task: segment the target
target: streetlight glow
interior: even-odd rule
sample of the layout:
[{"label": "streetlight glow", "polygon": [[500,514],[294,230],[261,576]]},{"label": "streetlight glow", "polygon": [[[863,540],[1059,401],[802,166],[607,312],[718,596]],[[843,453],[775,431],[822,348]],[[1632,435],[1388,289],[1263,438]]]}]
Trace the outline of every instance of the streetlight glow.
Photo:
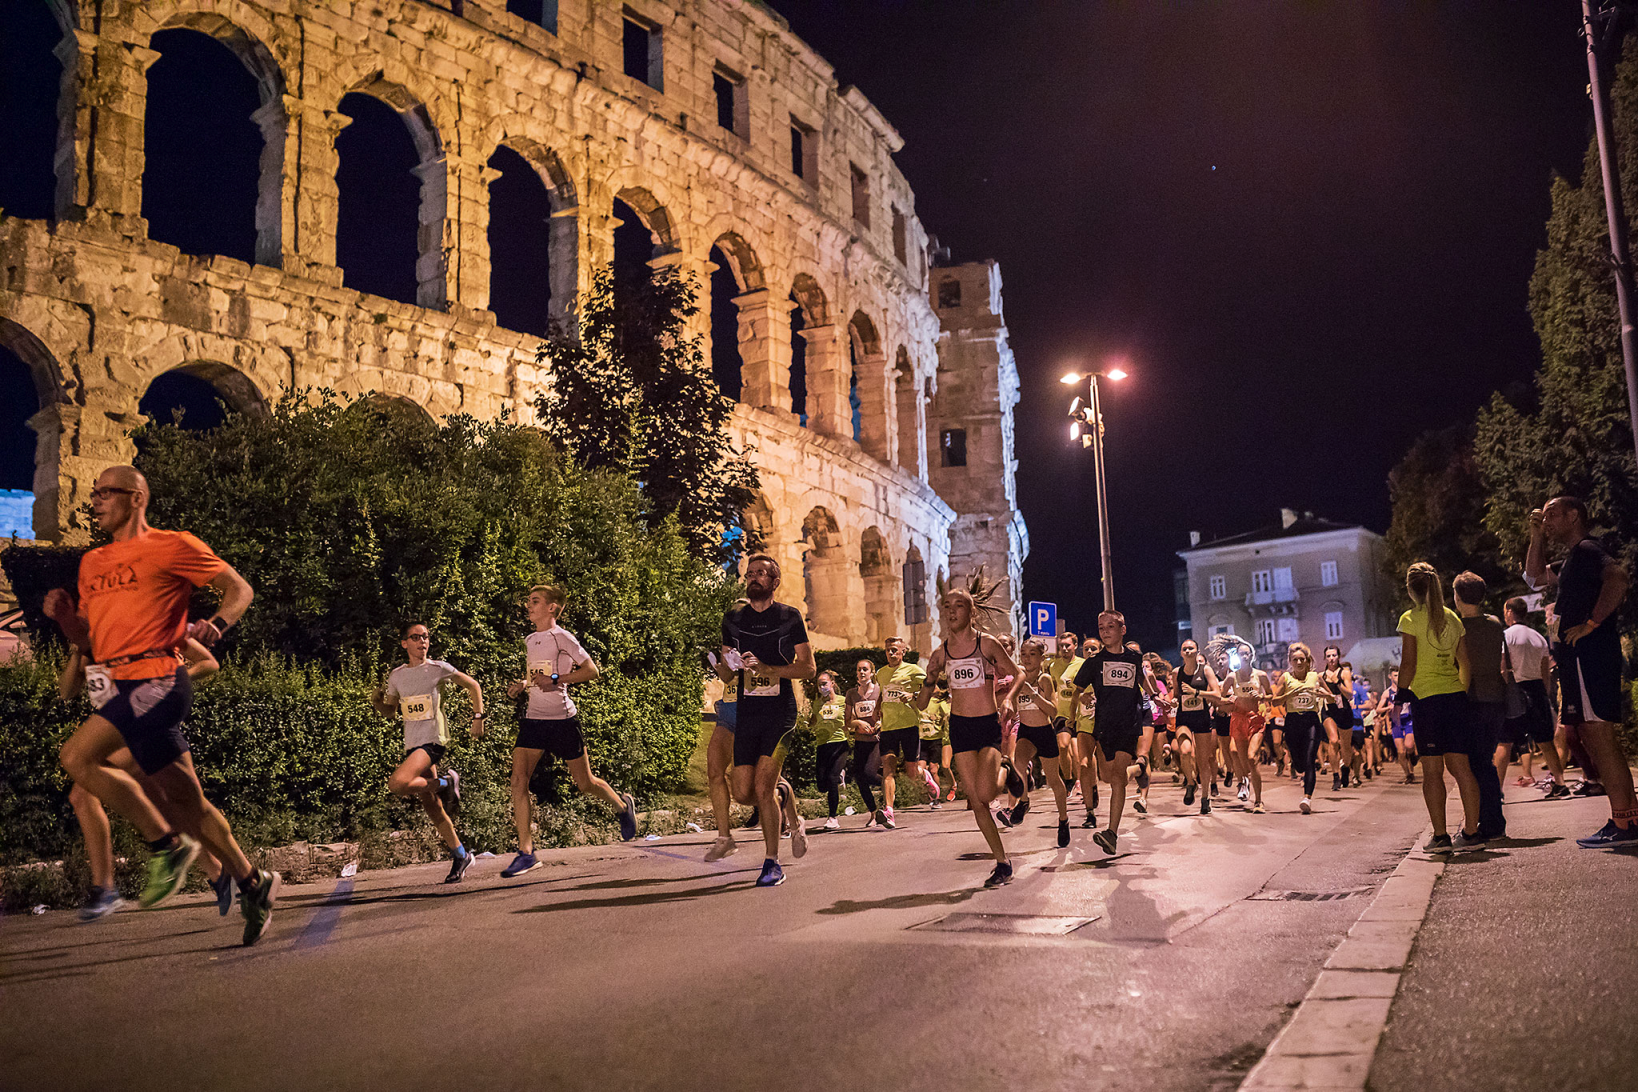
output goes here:
[{"label": "streetlight glow", "polygon": [[1070,427],[1070,438],[1072,441],[1080,438],[1080,425],[1079,421],[1074,421]]},{"label": "streetlight glow", "polygon": [[1061,377],[1060,382],[1066,385],[1071,385],[1080,381],[1084,377],[1079,373],[1075,373],[1071,372],[1066,374]]},{"label": "streetlight glow", "polygon": [[1113,381],[1119,381],[1127,378],[1129,373],[1118,367],[1111,370],[1106,373],[1107,378]]}]

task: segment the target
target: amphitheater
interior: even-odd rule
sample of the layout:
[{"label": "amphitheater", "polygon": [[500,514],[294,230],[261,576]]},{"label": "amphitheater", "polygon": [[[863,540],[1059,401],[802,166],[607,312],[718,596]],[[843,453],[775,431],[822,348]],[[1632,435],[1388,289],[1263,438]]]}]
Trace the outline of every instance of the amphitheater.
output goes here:
[{"label": "amphitheater", "polygon": [[[33,537],[46,542],[84,541],[87,492],[101,467],[133,456],[126,431],[143,420],[139,402],[157,379],[178,373],[210,384],[230,406],[254,412],[289,385],[410,402],[435,416],[457,412],[534,421],[533,398],[551,376],[536,355],[547,322],[571,320],[576,295],[637,236],[638,261],[693,273],[710,292],[697,326],[723,387],[739,399],[732,426],[759,464],[764,490],[746,517],[787,574],[781,598],[803,604],[819,646],[847,646],[902,632],[926,650],[937,634],[929,609],[937,578],[985,567],[1015,605],[1029,538],[1014,497],[1013,410],[1019,392],[994,262],[949,265],[915,213],[914,195],[892,160],[903,138],[856,88],[838,86],[833,71],[771,9],[750,0],[266,0],[39,0],[49,33],[33,62],[61,75],[50,143],[13,168],[44,177],[45,207],[0,209],[0,353],[27,367],[37,394]],[[190,215],[243,225],[235,243],[202,242],[176,213],[174,148],[161,157],[145,138],[158,112],[227,99],[235,81],[248,97],[250,146],[222,144],[219,154],[246,156],[247,188],[192,201]],[[376,152],[396,143],[407,151],[409,212],[397,215],[367,180]],[[219,84],[181,58],[217,52],[234,77]]]}]

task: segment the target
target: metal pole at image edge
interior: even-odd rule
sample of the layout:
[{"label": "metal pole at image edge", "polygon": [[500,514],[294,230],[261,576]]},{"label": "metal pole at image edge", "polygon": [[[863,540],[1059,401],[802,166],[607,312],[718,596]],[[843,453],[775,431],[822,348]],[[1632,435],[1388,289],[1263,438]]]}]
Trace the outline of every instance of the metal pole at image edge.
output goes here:
[{"label": "metal pole at image edge", "polygon": [[1101,411],[1099,376],[1095,373],[1090,377],[1090,395],[1092,415],[1095,481],[1098,515],[1101,571],[1102,575],[1103,611],[1115,610],[1112,570],[1112,559],[1107,502],[1104,453],[1104,429]]}]

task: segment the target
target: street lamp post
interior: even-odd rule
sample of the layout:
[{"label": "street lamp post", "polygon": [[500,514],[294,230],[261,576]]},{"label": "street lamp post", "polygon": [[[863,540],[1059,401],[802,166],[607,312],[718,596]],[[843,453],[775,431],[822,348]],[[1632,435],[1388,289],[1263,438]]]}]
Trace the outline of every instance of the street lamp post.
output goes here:
[{"label": "street lamp post", "polygon": [[1102,580],[1103,611],[1115,610],[1112,569],[1112,555],[1107,505],[1106,472],[1103,441],[1104,427],[1101,413],[1100,378],[1116,382],[1126,378],[1127,372],[1117,367],[1084,373],[1068,373],[1060,381],[1070,386],[1084,378],[1089,381],[1088,404],[1082,408],[1078,396],[1070,406],[1071,439],[1080,439],[1083,448],[1090,446],[1093,450]]}]

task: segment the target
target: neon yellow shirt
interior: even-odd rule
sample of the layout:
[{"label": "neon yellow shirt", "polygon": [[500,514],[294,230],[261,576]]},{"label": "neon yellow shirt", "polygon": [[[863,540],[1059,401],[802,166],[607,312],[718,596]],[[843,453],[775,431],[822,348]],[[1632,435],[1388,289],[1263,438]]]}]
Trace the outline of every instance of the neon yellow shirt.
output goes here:
[{"label": "neon yellow shirt", "polygon": [[876,673],[876,681],[882,692],[881,730],[885,732],[917,727],[920,720],[920,711],[911,703],[924,684],[926,676],[923,667],[905,661],[895,668],[890,664],[882,666]]},{"label": "neon yellow shirt", "polygon": [[1066,660],[1055,657],[1047,663],[1056,686],[1055,702],[1057,715],[1071,722],[1076,718],[1073,681],[1083,662],[1080,657]]},{"label": "neon yellow shirt", "polygon": [[822,703],[816,699],[810,706],[809,711],[797,727],[809,729],[813,734],[815,745],[848,741],[845,716],[846,699],[843,695],[833,694],[832,698]]},{"label": "neon yellow shirt", "polygon": [[920,738],[924,740],[939,740],[948,738],[949,702],[935,698],[930,700],[926,709],[920,713]]},{"label": "neon yellow shirt", "polygon": [[1431,629],[1429,611],[1424,607],[1415,607],[1401,615],[1397,628],[1398,632],[1413,637],[1417,645],[1416,670],[1414,680],[1401,679],[1401,685],[1411,690],[1419,698],[1423,698],[1466,691],[1466,687],[1462,684],[1456,655],[1458,645],[1466,631],[1459,615],[1445,607],[1444,633],[1435,636]]}]

